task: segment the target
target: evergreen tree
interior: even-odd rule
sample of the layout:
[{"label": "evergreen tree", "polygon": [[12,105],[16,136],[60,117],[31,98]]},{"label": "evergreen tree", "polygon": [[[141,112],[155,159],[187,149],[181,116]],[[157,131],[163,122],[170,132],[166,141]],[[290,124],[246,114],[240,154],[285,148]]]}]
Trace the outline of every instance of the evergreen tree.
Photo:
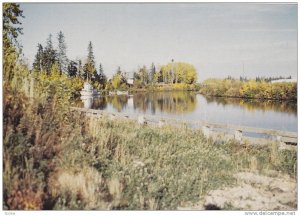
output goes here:
[{"label": "evergreen tree", "polygon": [[119,75],[123,74],[122,73],[120,66],[119,65],[116,73]]},{"label": "evergreen tree", "polygon": [[140,68],[139,73],[140,79],[141,77],[141,81],[144,85],[145,84],[149,83],[149,76],[148,71],[146,67],[147,66],[142,66],[144,67]]},{"label": "evergreen tree", "polygon": [[43,52],[44,54],[43,48],[41,44],[38,44],[38,50],[35,56],[35,59],[33,65],[33,69],[36,71],[42,71],[43,69]]},{"label": "evergreen tree", "polygon": [[65,42],[65,38],[62,32],[63,31],[59,31],[57,39],[58,39],[58,49],[57,56],[58,64],[60,72],[65,73],[69,72],[68,71],[68,59],[66,55],[66,51],[67,47]]},{"label": "evergreen tree", "polygon": [[84,71],[84,79],[88,78],[86,79],[94,80],[97,75],[97,71],[95,67],[95,58],[93,52],[93,47],[91,42],[89,42],[88,49],[88,54],[86,62],[83,69]]},{"label": "evergreen tree", "polygon": [[77,68],[77,63],[74,61],[70,61],[69,65],[68,66],[68,75],[72,77],[76,76],[77,74],[78,69]]},{"label": "evergreen tree", "polygon": [[3,3],[3,59],[3,69],[4,81],[11,81],[14,75],[14,70],[18,56],[18,49],[17,51],[18,45],[17,38],[19,34],[22,34],[22,28],[18,25],[22,23],[19,20],[20,17],[25,17],[23,16],[23,12],[20,8],[20,5],[15,3]]},{"label": "evergreen tree", "polygon": [[133,74],[133,78],[135,81],[139,81],[141,78],[139,74],[140,73],[134,72]]},{"label": "evergreen tree", "polygon": [[84,78],[84,74],[82,65],[82,61],[80,60],[78,60],[78,71],[77,75],[82,78]]},{"label": "evergreen tree", "polygon": [[99,68],[99,72],[98,77],[99,75],[99,81],[98,82],[102,85],[104,86],[106,84],[107,78],[105,74],[104,73],[103,68],[101,63],[100,62]]},{"label": "evergreen tree", "polygon": [[47,39],[47,46],[45,48],[43,56],[43,63],[45,68],[44,68],[49,75],[50,75],[52,66],[56,63],[57,59],[57,54],[55,49],[54,51],[52,40],[52,36],[51,33]]},{"label": "evergreen tree", "polygon": [[154,63],[152,63],[149,74],[149,80],[152,84],[154,81],[154,76],[156,72],[156,69]]}]

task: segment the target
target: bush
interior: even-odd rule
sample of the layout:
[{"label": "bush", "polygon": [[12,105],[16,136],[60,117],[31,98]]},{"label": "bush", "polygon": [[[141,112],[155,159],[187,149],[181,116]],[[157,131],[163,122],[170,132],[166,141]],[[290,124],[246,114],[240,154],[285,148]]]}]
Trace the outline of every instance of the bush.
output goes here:
[{"label": "bush", "polygon": [[246,81],[232,80],[208,79],[203,82],[201,86],[200,93],[210,96],[238,97],[247,98],[267,99],[288,100],[297,100],[297,83],[268,83],[264,81],[260,82],[253,80]]}]

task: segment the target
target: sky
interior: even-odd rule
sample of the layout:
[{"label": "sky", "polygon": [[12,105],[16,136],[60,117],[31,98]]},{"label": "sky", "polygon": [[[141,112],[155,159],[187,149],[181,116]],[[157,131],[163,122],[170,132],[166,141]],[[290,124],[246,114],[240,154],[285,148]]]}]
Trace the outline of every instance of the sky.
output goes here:
[{"label": "sky", "polygon": [[243,3],[115,3],[21,3],[21,8],[25,17],[22,21],[23,33],[20,38],[24,54],[31,66],[37,51],[37,43],[44,45],[49,34],[53,34],[53,43],[57,46],[57,35],[59,31],[63,32],[67,46],[67,57],[72,60],[80,59],[85,60],[89,41],[93,44],[97,70],[101,62],[105,73],[109,78],[119,67],[127,72],[132,72],[145,65],[149,68],[152,62],[158,67],[171,62],[171,60],[190,63],[194,65],[198,74],[198,81],[202,81],[208,78],[223,78],[229,75],[233,77],[246,76],[252,78],[259,76],[290,76],[297,79],[297,4]]}]

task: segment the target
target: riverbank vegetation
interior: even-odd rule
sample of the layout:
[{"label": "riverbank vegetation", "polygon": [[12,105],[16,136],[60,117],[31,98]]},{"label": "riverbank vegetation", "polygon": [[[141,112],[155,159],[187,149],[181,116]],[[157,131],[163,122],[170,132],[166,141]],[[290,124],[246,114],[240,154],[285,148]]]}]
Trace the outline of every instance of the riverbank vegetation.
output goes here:
[{"label": "riverbank vegetation", "polygon": [[225,97],[233,97],[253,99],[267,99],[286,100],[290,100],[297,101],[297,83],[291,83],[285,82],[273,83],[264,81],[260,81],[252,80],[242,81],[234,79],[209,79],[202,82],[200,93],[210,96]]}]

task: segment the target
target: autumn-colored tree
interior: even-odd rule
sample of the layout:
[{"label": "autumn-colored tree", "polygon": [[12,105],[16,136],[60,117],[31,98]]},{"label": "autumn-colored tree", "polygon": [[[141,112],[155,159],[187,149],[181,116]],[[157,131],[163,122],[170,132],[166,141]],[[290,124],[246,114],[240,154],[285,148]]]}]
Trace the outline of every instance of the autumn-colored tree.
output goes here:
[{"label": "autumn-colored tree", "polygon": [[190,64],[182,62],[175,62],[164,65],[161,68],[162,75],[165,83],[179,83],[192,84],[196,82],[198,77],[197,74],[197,72],[194,66]]},{"label": "autumn-colored tree", "polygon": [[122,87],[120,86],[125,84],[126,86],[126,78],[124,76],[119,66],[116,72],[113,76],[111,80],[111,84],[114,90],[115,89],[120,89],[118,88]]}]

